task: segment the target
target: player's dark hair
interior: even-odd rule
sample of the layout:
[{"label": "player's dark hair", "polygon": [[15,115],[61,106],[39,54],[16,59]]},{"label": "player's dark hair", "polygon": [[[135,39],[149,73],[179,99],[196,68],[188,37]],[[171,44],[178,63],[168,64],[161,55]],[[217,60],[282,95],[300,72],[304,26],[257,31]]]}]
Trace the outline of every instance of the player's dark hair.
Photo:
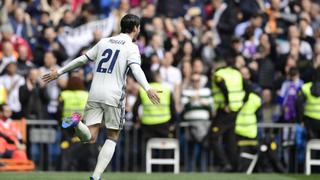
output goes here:
[{"label": "player's dark hair", "polygon": [[134,27],[138,27],[140,24],[140,18],[137,16],[132,14],[128,14],[126,15],[122,18],[120,23],[121,29],[121,33],[129,33],[133,32],[134,28]]}]

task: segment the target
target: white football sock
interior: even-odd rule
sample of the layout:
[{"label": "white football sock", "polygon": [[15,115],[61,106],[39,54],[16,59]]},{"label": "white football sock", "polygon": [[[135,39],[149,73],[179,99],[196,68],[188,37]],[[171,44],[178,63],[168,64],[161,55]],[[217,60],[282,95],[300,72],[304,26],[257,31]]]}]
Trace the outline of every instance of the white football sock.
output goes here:
[{"label": "white football sock", "polygon": [[104,144],[98,156],[98,160],[93,174],[92,177],[95,179],[99,179],[106,168],[111,160],[113,156],[115,150],[116,144],[116,142],[112,140],[107,139]]},{"label": "white football sock", "polygon": [[91,135],[89,128],[83,123],[80,121],[76,127],[75,126],[76,133],[79,137],[82,140],[80,141],[86,142],[90,140],[92,136]]}]

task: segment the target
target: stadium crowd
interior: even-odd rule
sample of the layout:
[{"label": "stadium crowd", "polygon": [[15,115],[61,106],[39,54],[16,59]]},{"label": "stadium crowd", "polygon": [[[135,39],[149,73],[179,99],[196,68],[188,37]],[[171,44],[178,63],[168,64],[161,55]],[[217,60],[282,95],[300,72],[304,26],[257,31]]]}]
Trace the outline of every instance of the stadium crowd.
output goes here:
[{"label": "stadium crowd", "polygon": [[[69,95],[64,91],[80,91],[79,97],[86,97],[84,92],[88,90],[93,76],[94,67],[91,63],[46,85],[39,78],[53,67],[60,67],[77,56],[83,54],[104,36],[119,33],[119,19],[126,13],[138,14],[141,18],[141,32],[137,41],[141,54],[142,61],[141,65],[149,80],[155,74],[159,73],[161,81],[169,86],[174,104],[169,108],[175,113],[171,113],[174,120],[168,128],[168,134],[174,131],[174,122],[189,121],[193,123],[186,139],[195,143],[202,143],[205,139],[215,112],[216,100],[212,94],[213,78],[214,72],[227,64],[227,59],[232,59],[233,64],[241,73],[243,78],[262,99],[262,105],[259,111],[258,121],[266,123],[302,123],[302,114],[296,104],[303,82],[310,82],[320,66],[320,1],[313,0],[157,0],[4,0],[0,2],[0,64],[0,103],[8,105],[12,112],[11,119],[50,119],[59,121],[70,114],[73,109],[64,109]],[[127,80],[126,121],[133,121],[136,129],[141,126],[137,120],[138,109],[135,105],[139,95],[139,86],[130,75]],[[109,24],[110,33],[106,33],[98,28],[88,32],[92,34],[85,34],[78,31],[74,34],[77,38],[76,44],[66,43],[65,39],[71,36],[68,32],[102,19],[113,19],[113,23]],[[62,149],[68,147],[63,138],[69,137],[70,132],[62,132],[62,139],[59,145]],[[199,107],[191,107],[195,103],[205,104],[205,110],[189,113]],[[320,138],[319,134],[312,134],[312,138]],[[221,170],[230,171],[225,165]],[[313,128],[320,128],[319,123]],[[1,117],[3,122],[7,119]],[[84,46],[78,47],[77,43]]]}]

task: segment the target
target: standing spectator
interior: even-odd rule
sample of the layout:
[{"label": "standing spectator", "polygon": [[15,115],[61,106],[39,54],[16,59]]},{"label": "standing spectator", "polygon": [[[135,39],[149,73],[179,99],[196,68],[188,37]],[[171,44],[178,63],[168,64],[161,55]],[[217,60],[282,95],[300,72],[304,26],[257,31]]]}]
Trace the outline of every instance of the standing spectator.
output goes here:
[{"label": "standing spectator", "polygon": [[27,47],[22,45],[22,46],[19,47],[18,51],[19,57],[18,55],[17,66],[17,73],[21,75],[22,76],[26,76],[28,71],[29,71],[30,68],[34,66],[30,59],[28,57],[28,51]]},{"label": "standing spectator", "polygon": [[[58,105],[58,99],[60,92],[60,88],[65,88],[67,83],[67,75],[63,75],[58,79],[54,81],[50,82],[46,85],[47,87],[46,92],[48,95],[50,100],[47,107],[47,111],[49,114],[50,115],[49,118],[56,118],[56,116]],[[57,64],[57,60],[53,53],[51,52],[46,52],[44,56],[44,66],[40,67],[40,73],[41,75],[45,74],[49,72],[51,68],[59,68],[59,66]]]},{"label": "standing spectator", "polygon": [[47,118],[47,111],[46,107],[48,103],[49,99],[44,85],[39,78],[40,74],[39,70],[35,68],[31,68],[28,72],[25,85],[21,86],[19,89],[19,99],[21,103],[22,107],[22,116],[28,119],[43,119]]},{"label": "standing spectator", "polygon": [[215,52],[214,51],[215,45],[214,47],[213,33],[210,31],[206,31],[208,32],[205,32],[201,39],[201,47],[199,48],[201,55],[201,59],[203,59],[204,65],[204,73],[207,74],[211,68],[212,68],[214,63],[214,59],[216,56]]},{"label": "standing spectator", "polygon": [[[192,149],[189,154],[192,158],[195,148],[201,144],[204,138],[207,134],[210,123],[211,115],[212,111],[213,101],[210,89],[204,88],[201,84],[201,75],[197,74],[193,74],[191,79],[192,83],[192,87],[189,89],[183,89],[182,93],[182,97],[181,99],[184,111],[182,112],[183,120],[190,123],[189,126],[188,134],[186,134],[186,138],[190,143],[190,149]],[[196,157],[201,157],[199,153],[196,156]],[[197,158],[198,162],[199,158]]]},{"label": "standing spectator", "polygon": [[215,34],[214,39],[216,43],[214,44],[216,45],[220,44],[217,48],[217,51],[218,55],[222,56],[226,56],[228,52],[229,49],[230,51],[230,45],[232,36],[230,35],[234,34],[234,29],[237,23],[236,12],[231,4],[226,4],[228,3],[223,2],[223,0],[212,0],[212,3],[215,10],[214,13],[212,21],[209,22],[209,24]]},{"label": "standing spectator", "polygon": [[14,62],[10,62],[6,67],[6,73],[2,76],[0,78],[0,83],[5,87],[8,94],[8,104],[10,108],[12,111],[12,117],[13,119],[17,119],[21,117],[21,105],[19,99],[19,87],[25,84],[25,80],[24,79],[21,75],[17,74],[17,64]]},{"label": "standing spectator", "polygon": [[282,85],[279,96],[280,96],[280,102],[282,105],[282,109],[284,122],[292,122],[296,121],[297,115],[296,110],[297,112],[296,106],[296,102],[298,97],[298,93],[299,93],[303,84],[303,82],[300,78],[298,69],[296,68],[291,68],[289,71],[288,78]]},{"label": "standing spectator", "polygon": [[166,52],[162,61],[162,66],[160,69],[160,73],[164,83],[168,84],[170,88],[171,92],[173,92],[174,99],[176,103],[175,107],[179,113],[181,109],[180,107],[180,103],[181,85],[182,79],[180,70],[177,68],[172,66],[173,60],[173,56],[171,52]]}]

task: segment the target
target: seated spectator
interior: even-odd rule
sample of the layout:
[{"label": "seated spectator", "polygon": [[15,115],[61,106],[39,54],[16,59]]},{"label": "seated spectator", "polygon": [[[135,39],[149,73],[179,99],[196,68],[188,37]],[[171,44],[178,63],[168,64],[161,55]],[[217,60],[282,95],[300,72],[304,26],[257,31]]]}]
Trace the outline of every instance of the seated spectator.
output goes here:
[{"label": "seated spectator", "polygon": [[18,57],[18,54],[14,49],[13,45],[9,42],[4,42],[2,45],[2,51],[0,53],[1,64],[0,67],[0,73],[2,73],[5,67],[11,62],[16,62]]},{"label": "seated spectator", "polygon": [[10,158],[22,161],[26,161],[27,160],[27,156],[25,150],[26,150],[26,146],[23,141],[22,138],[21,132],[13,126],[11,117],[12,113],[11,108],[7,105],[0,105],[0,157],[5,158]]},{"label": "seated spectator", "polygon": [[0,76],[0,84],[2,84],[6,89],[8,95],[8,99],[7,103],[10,108],[12,111],[12,118],[17,119],[21,117],[21,110],[22,110],[20,101],[19,100],[19,87],[25,84],[25,80],[24,79],[21,75],[17,74],[17,64],[14,62],[10,62],[6,67],[6,73],[2,76]]},{"label": "seated spectator", "polygon": [[202,73],[204,73],[204,69],[202,60],[198,58],[194,60],[192,64],[192,72],[193,74],[197,74],[200,75],[200,81],[201,79],[200,83],[202,84],[200,84],[202,88],[203,87],[206,86],[208,82],[208,80],[207,76]]},{"label": "seated spectator", "polygon": [[42,66],[44,62],[43,61],[44,56],[46,52],[51,51],[55,56],[57,60],[57,64],[61,65],[63,61],[64,61],[68,58],[67,57],[66,51],[64,47],[60,42],[57,37],[57,33],[54,29],[53,27],[48,27],[43,30],[42,35],[38,40],[37,44],[38,44],[34,51],[34,52],[38,52],[33,55],[35,55],[34,59],[34,63],[39,66]]},{"label": "seated spectator", "polygon": [[31,58],[32,56],[32,52],[28,42],[26,40],[19,36],[15,35],[11,26],[12,25],[6,24],[4,24],[1,26],[2,40],[0,44],[0,49],[2,49],[3,43],[6,42],[11,42],[13,46],[15,51],[18,51],[19,46],[23,45],[27,47],[28,49],[28,58]]},{"label": "seated spectator", "polygon": [[191,63],[187,61],[188,62],[183,62],[181,67],[182,79],[182,89],[189,89],[191,86],[191,81],[192,71],[192,67]]},{"label": "seated spectator", "polygon": [[260,36],[263,34],[262,26],[263,20],[263,18],[261,14],[255,14],[249,18],[251,19],[242,23],[238,24],[235,30],[235,36],[239,38],[245,35],[245,32],[248,27],[252,27],[253,28],[254,44],[258,45],[259,43]]}]

